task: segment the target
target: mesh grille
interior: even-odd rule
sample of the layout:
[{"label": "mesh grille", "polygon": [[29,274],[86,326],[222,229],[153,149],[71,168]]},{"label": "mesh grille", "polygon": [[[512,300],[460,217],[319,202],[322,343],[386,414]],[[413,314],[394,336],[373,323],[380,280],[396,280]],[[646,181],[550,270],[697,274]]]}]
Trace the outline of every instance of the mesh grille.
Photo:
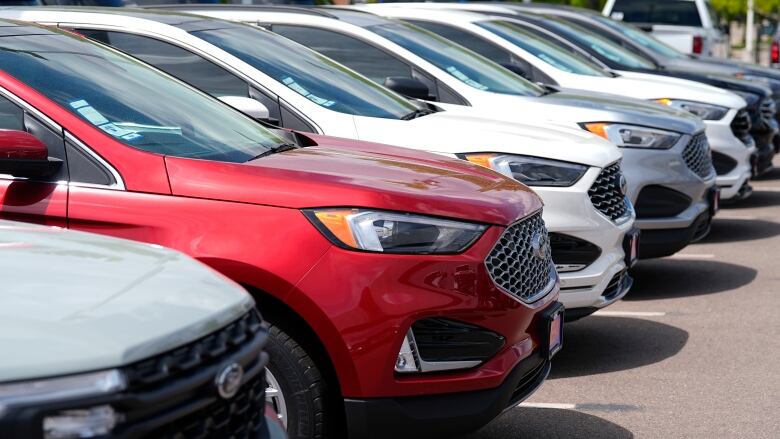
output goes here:
[{"label": "mesh grille", "polygon": [[749,136],[752,127],[751,122],[751,117],[747,110],[742,109],[744,110],[740,110],[734,118],[730,126],[733,133],[736,137],[742,140]]},{"label": "mesh grille", "polygon": [[[551,257],[551,252],[546,228],[540,211],[532,216],[512,225],[506,229],[486,260],[486,266],[491,277],[495,284],[503,290],[525,302],[532,302],[545,294],[549,289],[550,283],[555,277],[555,272]],[[534,246],[539,247],[541,251],[535,251]]]},{"label": "mesh grille", "polygon": [[776,104],[771,98],[767,98],[762,101],[760,108],[761,117],[764,122],[767,123],[773,119],[774,119],[776,111]]},{"label": "mesh grille", "polygon": [[704,179],[709,177],[715,172],[712,163],[712,159],[709,145],[706,137],[704,133],[700,133],[693,136],[683,152],[683,158],[687,166],[700,177]]},{"label": "mesh grille", "polygon": [[588,191],[589,196],[595,208],[614,221],[626,215],[628,210],[625,200],[625,196],[621,187],[623,178],[621,167],[619,161],[604,168]]}]

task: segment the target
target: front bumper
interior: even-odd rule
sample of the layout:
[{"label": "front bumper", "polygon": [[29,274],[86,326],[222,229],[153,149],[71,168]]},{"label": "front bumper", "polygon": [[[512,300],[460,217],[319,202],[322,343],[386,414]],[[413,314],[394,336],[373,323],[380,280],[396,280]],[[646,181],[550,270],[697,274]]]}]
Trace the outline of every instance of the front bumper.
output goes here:
[{"label": "front bumper", "polygon": [[394,439],[399,438],[427,438],[450,437],[473,431],[485,425],[505,410],[514,406],[528,397],[543,383],[550,371],[551,363],[538,353],[525,359],[515,366],[501,385],[495,388],[468,392],[435,395],[369,399],[345,399],[345,406],[348,434],[350,438]]},{"label": "front bumper", "polygon": [[[691,139],[691,135],[684,135],[676,145],[668,150],[647,150],[624,148],[623,170],[628,180],[628,194],[637,212],[636,226],[642,231],[639,248],[639,257],[642,259],[672,254],[687,246],[691,242],[689,234],[679,232],[682,230],[695,229],[702,215],[709,212],[708,194],[716,184],[714,174],[705,178],[700,177],[687,166],[683,158],[683,151]],[[642,189],[651,186],[658,186],[678,192],[690,200],[685,208],[675,215],[667,216],[644,217],[640,216],[641,206],[637,206],[637,199]],[[653,243],[659,235],[663,235],[663,251],[659,251],[659,246]]]},{"label": "front bumper", "polygon": [[727,173],[717,175],[716,184],[721,190],[721,198],[725,200],[736,198],[745,192],[741,190],[749,180],[752,174],[751,156],[757,151],[754,141],[747,145],[741,140],[735,136],[729,123],[724,122],[733,118],[726,117],[720,121],[706,121],[706,133],[710,146],[713,151],[724,155],[736,162],[736,166]]},{"label": "front bumper", "polygon": [[544,219],[549,232],[562,234],[578,238],[593,244],[600,248],[601,252],[597,259],[582,269],[569,272],[559,269],[561,289],[560,300],[566,308],[568,317],[577,308],[603,308],[622,298],[627,290],[615,296],[614,291],[608,289],[614,277],[625,270],[623,243],[623,237],[634,226],[634,214],[631,210],[628,216],[615,222],[594,208],[588,194],[588,190],[601,172],[600,168],[593,167],[573,186],[564,188],[534,187],[545,203]]}]

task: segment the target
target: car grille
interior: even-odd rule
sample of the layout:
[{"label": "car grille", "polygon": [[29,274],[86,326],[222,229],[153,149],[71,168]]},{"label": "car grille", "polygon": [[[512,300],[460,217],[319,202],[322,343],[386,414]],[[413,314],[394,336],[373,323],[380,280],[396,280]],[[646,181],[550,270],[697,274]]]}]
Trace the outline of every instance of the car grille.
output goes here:
[{"label": "car grille", "polygon": [[705,179],[713,175],[715,171],[712,164],[712,159],[709,145],[705,133],[699,133],[694,136],[685,148],[683,152],[683,158],[688,168],[700,177]]},{"label": "car grille", "polygon": [[615,221],[627,215],[628,209],[622,187],[623,174],[619,162],[617,162],[604,168],[588,191],[589,196],[594,207],[610,219]]},{"label": "car grille", "polygon": [[[124,419],[113,431],[119,437],[145,437],[187,439],[192,438],[244,438],[257,437],[263,424],[265,396],[264,370],[268,357],[262,351],[267,335],[258,313],[254,309],[241,318],[209,335],[179,348],[122,368],[128,380],[128,389],[110,404]],[[235,395],[224,399],[217,391],[216,378],[228,365],[240,365],[243,371],[243,382]]]},{"label": "car grille", "polygon": [[716,151],[712,151],[712,157],[713,165],[716,171],[716,175],[725,175],[731,172],[738,166],[738,162],[732,158],[727,155],[720,153]]},{"label": "car grille", "polygon": [[736,137],[744,142],[750,135],[750,133],[752,126],[750,114],[749,115],[748,111],[743,109],[744,110],[740,110],[734,118],[730,126],[733,133]]},{"label": "car grille", "polygon": [[761,103],[760,109],[761,117],[765,124],[769,124],[772,119],[774,119],[776,111],[776,103],[770,98],[765,98]]},{"label": "car grille", "polygon": [[633,282],[628,272],[628,269],[625,269],[620,272],[614,275],[610,281],[603,294],[604,300],[611,300],[618,296],[628,286]]},{"label": "car grille", "polygon": [[[533,302],[547,293],[554,283],[556,275],[551,256],[551,252],[548,236],[541,211],[508,227],[504,232],[485,261],[486,266],[492,280],[499,288],[525,302]],[[534,248],[534,240],[541,250],[537,252]]]}]

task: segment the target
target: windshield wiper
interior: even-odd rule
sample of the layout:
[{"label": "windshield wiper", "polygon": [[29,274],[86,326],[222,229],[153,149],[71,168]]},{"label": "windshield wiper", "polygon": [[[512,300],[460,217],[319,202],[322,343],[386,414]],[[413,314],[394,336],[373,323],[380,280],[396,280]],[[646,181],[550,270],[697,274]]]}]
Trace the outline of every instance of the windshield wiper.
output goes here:
[{"label": "windshield wiper", "polygon": [[271,148],[247,160],[247,162],[262,158],[270,155],[296,149],[300,148],[296,144],[292,143],[282,143]]},{"label": "windshield wiper", "polygon": [[401,117],[401,120],[410,120],[425,116],[433,113],[436,112],[430,109],[416,109],[410,113],[405,115]]}]

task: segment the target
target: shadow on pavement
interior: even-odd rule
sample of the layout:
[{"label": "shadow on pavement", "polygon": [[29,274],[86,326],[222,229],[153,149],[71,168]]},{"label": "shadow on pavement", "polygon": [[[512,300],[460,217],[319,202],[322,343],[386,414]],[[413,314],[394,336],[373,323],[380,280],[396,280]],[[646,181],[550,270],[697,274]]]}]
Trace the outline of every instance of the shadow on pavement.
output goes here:
[{"label": "shadow on pavement", "polygon": [[676,298],[712,294],[737,289],[752,282],[757,277],[757,270],[740,265],[712,260],[687,260],[667,258],[640,262],[630,273],[634,279],[634,285],[630,292],[624,297],[624,301],[637,301]]},{"label": "shadow on pavement", "polygon": [[710,233],[701,243],[706,244],[736,242],[756,240],[769,238],[780,235],[780,224],[770,221],[755,219],[719,219],[716,217],[712,224]]},{"label": "shadow on pavement", "polygon": [[582,320],[566,324],[564,332],[564,347],[554,359],[550,379],[585,376],[631,369],[659,362],[675,355],[681,350],[688,340],[688,333],[676,327],[650,320],[632,318],[591,316]]},{"label": "shadow on pavement", "polygon": [[755,190],[751,196],[748,199],[731,203],[723,202],[721,206],[725,210],[734,211],[740,209],[757,208],[777,206],[780,205],[780,192],[775,192]]},{"label": "shadow on pavement", "polygon": [[767,181],[776,180],[780,179],[780,168],[776,167],[779,165],[775,165],[775,168],[767,172],[763,175],[759,177],[750,179],[753,181]]},{"label": "shadow on pavement", "polygon": [[562,439],[567,438],[610,439],[629,439],[635,437],[630,431],[618,425],[599,417],[573,410],[538,408],[516,408],[507,412],[484,428],[472,434],[459,438],[463,439],[522,439],[527,438]]}]

